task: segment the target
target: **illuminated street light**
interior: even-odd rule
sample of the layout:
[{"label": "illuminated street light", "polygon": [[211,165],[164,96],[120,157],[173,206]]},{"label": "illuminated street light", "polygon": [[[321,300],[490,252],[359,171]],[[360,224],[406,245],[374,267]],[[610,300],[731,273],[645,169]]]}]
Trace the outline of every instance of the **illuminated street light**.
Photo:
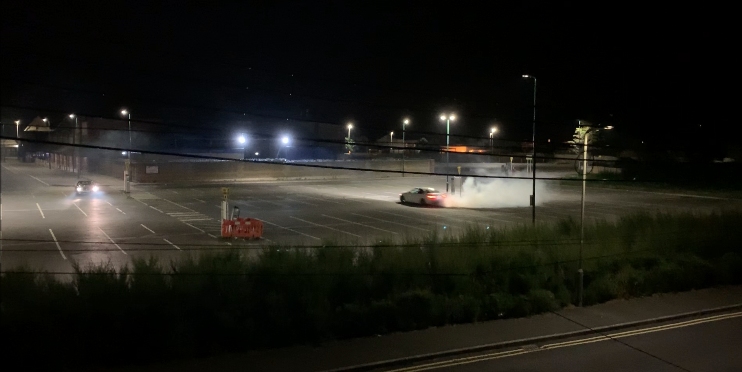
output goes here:
[{"label": "illuminated street light", "polygon": [[[71,112],[68,117],[75,120],[75,131],[73,131],[73,145],[76,145],[79,140],[81,143],[81,133],[78,133],[79,129],[78,120],[75,114]],[[77,168],[77,179],[80,179],[81,166],[79,158],[79,150],[78,146],[74,146],[75,160],[76,158],[73,169],[74,172],[74,168]]]},{"label": "illuminated street light", "polygon": [[[614,126],[607,126],[603,128],[588,126],[584,126],[588,128],[584,134],[583,143],[583,153],[582,176],[581,212],[580,219],[580,238],[579,261],[578,269],[579,279],[578,306],[582,307],[583,297],[583,286],[584,282],[583,259],[584,233],[585,198],[586,192],[586,176],[588,140],[590,132],[596,132],[602,129],[608,130],[612,130]],[[579,127],[583,127],[580,120],[578,121]]]},{"label": "illuminated street light", "polygon": [[287,145],[289,142],[289,137],[285,136],[283,136],[281,142],[285,145]]},{"label": "illuminated street light", "polygon": [[497,127],[492,127],[489,134],[491,150],[492,153],[494,153],[494,135],[497,131],[498,130]]},{"label": "illuminated street light", "polygon": [[16,132],[16,138],[19,138],[19,125],[21,121],[20,120],[16,120],[15,122],[17,131]]},{"label": "illuminated street light", "polygon": [[126,176],[125,179],[125,188],[124,192],[129,194],[130,188],[130,169],[129,169],[131,162],[131,149],[132,145],[131,132],[131,114],[126,109],[122,109],[121,114],[127,116],[128,127],[129,141],[129,147],[127,151],[126,150],[127,156]]},{"label": "illuminated street light", "polygon": [[346,142],[346,144],[348,147],[348,154],[352,153],[351,152],[350,139],[351,141],[351,129],[353,128],[353,124],[352,123],[348,123],[347,126],[348,130],[348,134]]},{"label": "illuminated street light", "polygon": [[244,135],[240,135],[238,138],[238,142],[241,144],[245,144],[246,142],[246,137]]},{"label": "illuminated street light", "polygon": [[390,143],[394,144],[393,143],[393,136],[394,132],[392,130],[390,133]]},{"label": "illuminated street light", "polygon": [[[456,119],[455,115],[451,113],[447,115],[443,113],[440,117],[440,121],[446,121],[446,155],[447,171],[450,171],[449,163],[450,141],[449,143],[450,127],[450,122]],[[446,180],[446,192],[450,191],[449,190],[449,176],[447,173]]]},{"label": "illuminated street light", "polygon": [[522,78],[533,79],[533,117],[532,142],[533,146],[532,153],[532,165],[533,169],[532,176],[532,193],[531,197],[532,213],[532,224],[536,225],[535,224],[536,220],[536,176],[536,158],[535,160],[536,152],[535,130],[536,128],[536,103],[537,81],[536,77],[531,75],[522,75]]},{"label": "illuminated street light", "polygon": [[407,117],[403,121],[403,127],[402,125],[403,131],[403,136],[402,141],[403,139],[402,159],[402,175],[404,178],[405,168],[405,154],[406,150],[405,133],[405,129],[406,125],[409,125],[410,121]]}]

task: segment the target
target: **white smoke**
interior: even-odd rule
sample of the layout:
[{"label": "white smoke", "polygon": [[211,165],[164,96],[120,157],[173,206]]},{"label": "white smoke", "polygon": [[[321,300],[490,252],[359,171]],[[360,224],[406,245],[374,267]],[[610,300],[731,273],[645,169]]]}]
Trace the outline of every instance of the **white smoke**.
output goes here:
[{"label": "white smoke", "polygon": [[[490,179],[469,177],[464,182],[460,191],[457,187],[455,193],[449,194],[444,203],[445,207],[483,208],[527,207],[530,206],[530,196],[532,193],[533,185],[532,180],[522,179]],[[537,180],[536,185],[536,204],[539,205],[554,200],[555,194],[550,190],[545,181]]]}]

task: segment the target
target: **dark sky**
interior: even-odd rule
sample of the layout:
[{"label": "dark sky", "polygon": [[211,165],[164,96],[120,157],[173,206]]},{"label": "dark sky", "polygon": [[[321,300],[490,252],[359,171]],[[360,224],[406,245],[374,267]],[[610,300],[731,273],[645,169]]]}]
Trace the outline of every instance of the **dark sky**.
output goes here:
[{"label": "dark sky", "polygon": [[627,136],[668,143],[731,141],[726,133],[731,126],[737,64],[730,9],[616,5],[602,3],[588,7],[574,4],[543,6],[462,6],[455,2],[293,2],[265,1],[244,5],[217,5],[212,1],[189,7],[173,2],[168,5],[136,5],[131,2],[38,3],[2,1],[2,121],[17,113],[8,105],[112,116],[121,106],[134,107],[140,115],[184,125],[220,128],[244,112],[270,120],[277,118],[302,119],[341,124],[353,119],[360,134],[375,138],[399,126],[402,117],[409,114],[418,131],[444,131],[436,116],[442,109],[458,112],[457,133],[485,136],[492,122],[498,120],[505,138],[528,139],[531,134],[531,83],[521,78],[522,73],[538,76],[538,139],[570,137],[577,119],[615,125]]}]

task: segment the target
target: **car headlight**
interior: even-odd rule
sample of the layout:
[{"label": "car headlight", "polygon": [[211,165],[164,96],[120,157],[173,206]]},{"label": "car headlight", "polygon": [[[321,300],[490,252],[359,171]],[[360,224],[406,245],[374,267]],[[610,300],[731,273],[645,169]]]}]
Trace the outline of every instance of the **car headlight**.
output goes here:
[{"label": "car headlight", "polygon": [[93,186],[92,189],[95,193],[96,192],[100,189],[99,188],[96,184],[96,186]]},{"label": "car headlight", "polygon": [[76,186],[76,191],[82,191],[82,189],[79,185],[77,188]]}]

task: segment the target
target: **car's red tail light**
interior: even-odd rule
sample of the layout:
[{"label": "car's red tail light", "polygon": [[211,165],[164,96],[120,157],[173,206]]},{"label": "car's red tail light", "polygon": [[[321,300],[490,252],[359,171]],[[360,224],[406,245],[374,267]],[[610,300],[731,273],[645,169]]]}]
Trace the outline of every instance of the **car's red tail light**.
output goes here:
[{"label": "car's red tail light", "polygon": [[429,194],[425,196],[429,199],[436,199],[440,196],[439,195]]}]

